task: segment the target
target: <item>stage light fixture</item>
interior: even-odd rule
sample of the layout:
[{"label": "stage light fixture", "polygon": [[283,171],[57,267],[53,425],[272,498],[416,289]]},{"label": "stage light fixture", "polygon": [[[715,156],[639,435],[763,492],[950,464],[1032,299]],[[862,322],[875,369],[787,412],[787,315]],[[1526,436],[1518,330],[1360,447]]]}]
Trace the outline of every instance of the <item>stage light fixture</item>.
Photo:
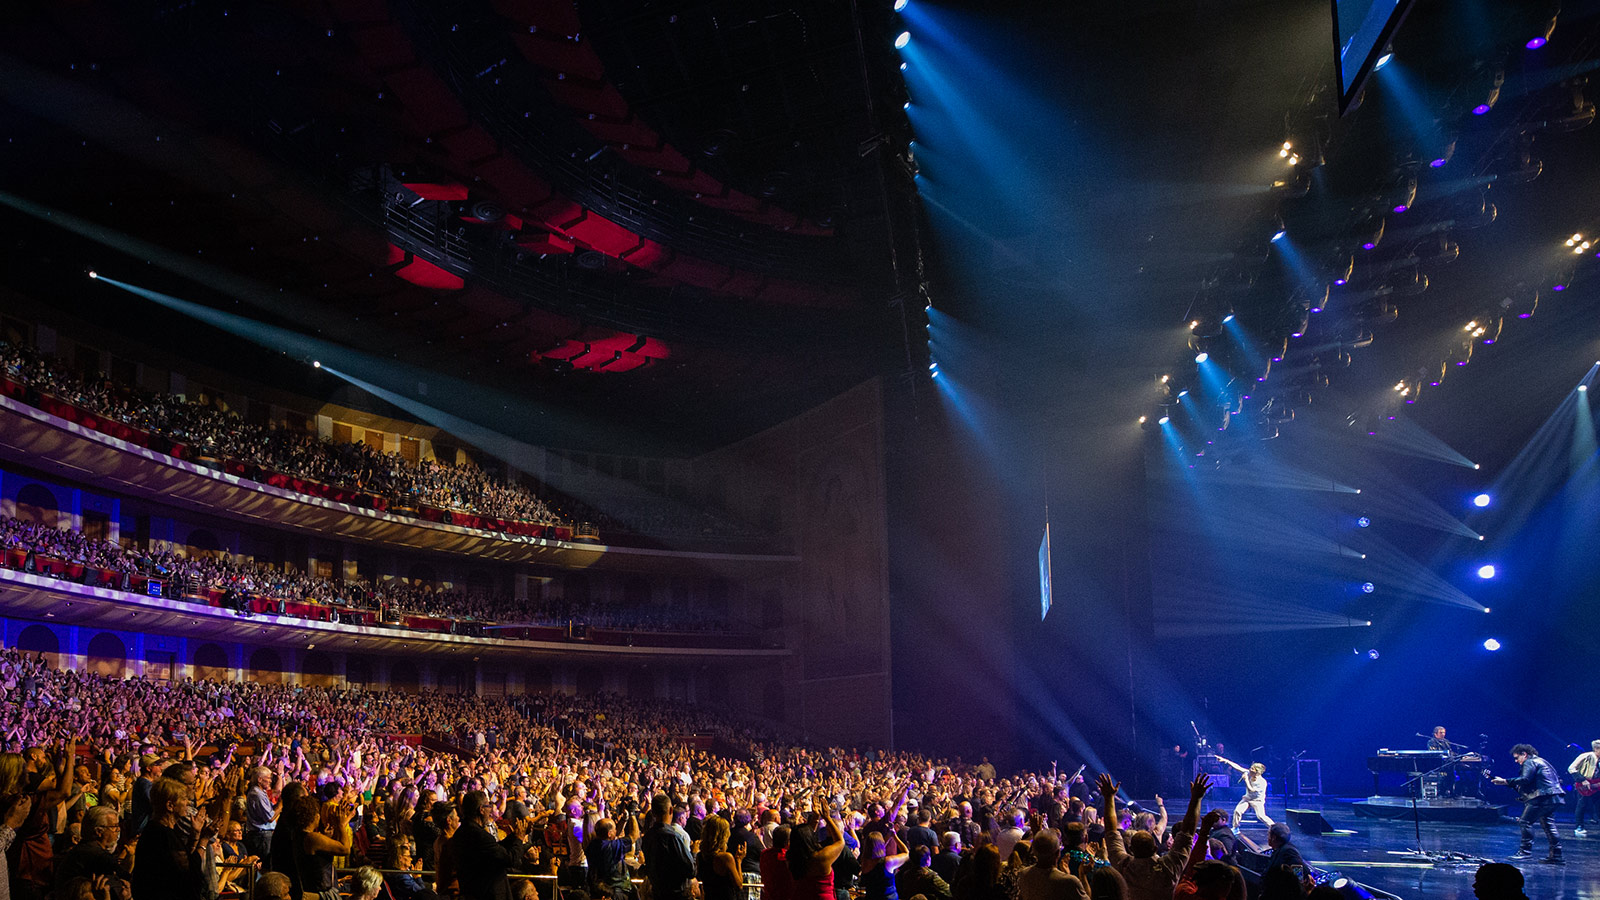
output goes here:
[{"label": "stage light fixture", "polygon": [[898,13],[903,10],[907,6],[908,0],[894,0],[892,9]]},{"label": "stage light fixture", "polygon": [[1292,149],[1292,143],[1288,141],[1285,141],[1280,148],[1279,153],[1280,158],[1288,158]]},{"label": "stage light fixture", "polygon": [[1429,163],[1430,167],[1435,169],[1442,168],[1447,162],[1446,158],[1436,158]]},{"label": "stage light fixture", "polygon": [[1488,651],[1493,652],[1500,650],[1502,645],[1501,642],[1494,638],[1489,638],[1484,641],[1483,644],[1484,649]]},{"label": "stage light fixture", "polygon": [[1361,585],[1361,589],[1363,593],[1373,593],[1375,590],[1375,585],[1371,582],[1366,582]]},{"label": "stage light fixture", "polygon": [[1400,204],[1393,207],[1393,212],[1397,214],[1405,213],[1410,208],[1405,204]]},{"label": "stage light fixture", "polygon": [[1189,394],[1189,391],[1186,389],[1179,391],[1177,397],[1181,399]]},{"label": "stage light fixture", "polygon": [[1148,421],[1148,416],[1141,415],[1138,420],[1138,424],[1143,425]]},{"label": "stage light fixture", "polygon": [[1492,107],[1488,104],[1480,104],[1474,107],[1473,107],[1471,111],[1473,115],[1480,116],[1487,114]]},{"label": "stage light fixture", "polygon": [[1587,385],[1583,384],[1579,384],[1577,388],[1578,392],[1587,392]]},{"label": "stage light fixture", "polygon": [[1165,425],[1169,423],[1170,419],[1167,415],[1164,414],[1158,418],[1157,422],[1161,425]]},{"label": "stage light fixture", "polygon": [[1380,658],[1380,652],[1374,648],[1367,651],[1367,657],[1371,660],[1376,660]]},{"label": "stage light fixture", "polygon": [[1493,579],[1497,573],[1495,566],[1491,564],[1486,564],[1478,568],[1476,573],[1479,578],[1485,580]]},{"label": "stage light fixture", "polygon": [[1382,69],[1393,59],[1393,52],[1386,52],[1378,58],[1373,67],[1374,72]]},{"label": "stage light fixture", "polygon": [[[1338,873],[1332,873],[1326,883],[1338,891],[1340,895],[1348,900],[1373,900],[1372,894],[1356,881]],[[1376,650],[1372,652],[1375,659]]]},{"label": "stage light fixture", "polygon": [[1489,506],[1492,501],[1491,495],[1487,493],[1481,493],[1473,497],[1472,501],[1473,505],[1479,508],[1483,508]]},{"label": "stage light fixture", "polygon": [[1369,517],[1363,516],[1356,519],[1356,525],[1361,528],[1366,528],[1371,525],[1371,521]]},{"label": "stage light fixture", "polygon": [[1225,324],[1232,322],[1235,318],[1234,314],[1230,313],[1223,317],[1221,321]]},{"label": "stage light fixture", "polygon": [[98,279],[98,275],[96,271],[91,269],[87,272],[89,279]]},{"label": "stage light fixture", "polygon": [[1209,356],[1207,352],[1202,351],[1196,354],[1195,361],[1197,364],[1206,362],[1208,360]]},{"label": "stage light fixture", "polygon": [[898,34],[894,42],[895,49],[902,49],[907,46],[911,38],[909,31]]},{"label": "stage light fixture", "polygon": [[1274,233],[1270,240],[1273,242],[1277,242],[1286,236],[1286,230],[1279,229]]},{"label": "stage light fixture", "polygon": [[323,365],[318,361],[313,361],[312,366],[316,369],[320,369]]}]

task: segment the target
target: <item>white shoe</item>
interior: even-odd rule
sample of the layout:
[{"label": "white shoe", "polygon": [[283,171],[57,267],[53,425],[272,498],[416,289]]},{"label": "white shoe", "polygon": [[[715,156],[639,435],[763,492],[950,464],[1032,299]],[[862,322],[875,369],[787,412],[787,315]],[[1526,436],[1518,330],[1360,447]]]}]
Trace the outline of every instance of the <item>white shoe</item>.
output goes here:
[{"label": "white shoe", "polygon": [[1574,830],[1575,836],[1580,837],[1586,837],[1588,832],[1582,828],[1578,828]]}]

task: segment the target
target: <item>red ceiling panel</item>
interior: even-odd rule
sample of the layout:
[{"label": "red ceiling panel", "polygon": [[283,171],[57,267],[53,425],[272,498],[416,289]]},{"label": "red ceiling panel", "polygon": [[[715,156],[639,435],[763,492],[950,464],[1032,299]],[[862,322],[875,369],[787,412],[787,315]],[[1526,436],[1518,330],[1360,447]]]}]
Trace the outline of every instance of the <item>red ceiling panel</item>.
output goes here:
[{"label": "red ceiling panel", "polygon": [[628,252],[640,246],[643,239],[625,228],[593,212],[586,212],[581,221],[569,225],[563,230],[571,237],[611,257],[621,257]]}]

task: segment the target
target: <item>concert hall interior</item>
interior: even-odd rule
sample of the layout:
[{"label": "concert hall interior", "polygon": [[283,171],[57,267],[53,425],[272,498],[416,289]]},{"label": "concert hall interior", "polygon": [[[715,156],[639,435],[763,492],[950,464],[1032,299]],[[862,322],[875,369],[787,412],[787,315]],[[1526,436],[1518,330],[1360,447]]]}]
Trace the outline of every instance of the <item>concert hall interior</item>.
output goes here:
[{"label": "concert hall interior", "polygon": [[[931,880],[901,885],[903,900],[1047,900],[1023,869],[1060,869],[1081,897],[1224,895],[1223,857],[1252,896],[1468,897],[1480,865],[1513,862],[1534,897],[1600,897],[1600,728],[1587,668],[1598,656],[1600,442],[1588,387],[1600,376],[1600,0],[71,0],[0,12],[0,898],[657,894],[688,900],[668,871],[660,836],[686,810],[697,897],[734,900],[716,834],[747,841],[748,900],[894,900],[917,845],[948,831],[959,836],[941,895]],[[424,796],[455,805],[466,829],[542,848],[507,864],[449,875]],[[297,843],[279,888],[274,828],[252,793],[298,822],[294,782],[324,801],[315,833],[363,846],[333,864]],[[852,828],[860,876],[769,868],[773,829],[835,854],[826,809]],[[119,812],[109,880],[69,879],[102,823],[70,784]],[[1122,812],[1172,810],[1173,828],[1097,812],[1108,772]],[[194,883],[143,847],[192,839]],[[203,779],[181,790],[139,769],[200,762]],[[588,843],[638,827],[644,861]],[[1199,828],[1230,836],[1225,853],[1183,854]]]}]

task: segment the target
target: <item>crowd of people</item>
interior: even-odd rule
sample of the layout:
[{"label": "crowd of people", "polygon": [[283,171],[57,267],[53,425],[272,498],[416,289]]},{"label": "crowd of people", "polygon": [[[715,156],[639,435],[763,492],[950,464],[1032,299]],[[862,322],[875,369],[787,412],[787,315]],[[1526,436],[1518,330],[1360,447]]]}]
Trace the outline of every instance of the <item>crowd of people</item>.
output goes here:
[{"label": "crowd of people", "polygon": [[202,595],[208,590],[222,592],[224,606],[243,610],[250,598],[265,598],[274,604],[266,611],[292,615],[289,603],[315,603],[326,607],[376,611],[378,622],[395,622],[410,614],[451,620],[457,633],[473,633],[492,623],[564,627],[570,624],[638,631],[728,632],[732,627],[725,616],[696,615],[681,606],[616,603],[574,603],[555,596],[519,599],[502,593],[445,588],[397,579],[350,578],[340,581],[224,554],[185,555],[171,550],[143,550],[89,537],[77,530],[57,528],[9,517],[0,517],[0,550],[21,549],[23,569],[37,572],[39,556],[127,575],[140,574],[161,578],[172,586],[169,596]]},{"label": "crowd of people", "polygon": [[[1111,775],[1087,780],[1055,770],[999,777],[987,760],[973,766],[913,754],[816,747],[736,717],[678,703],[593,696],[468,697],[266,685],[126,680],[49,668],[42,659],[0,650],[0,680],[12,702],[0,707],[0,848],[9,846],[0,899],[215,900],[252,883],[257,897],[332,900],[341,889],[360,900],[423,900],[435,897],[635,900],[641,887],[651,900],[743,900],[757,890],[769,900],[1190,900],[1244,900],[1243,845],[1221,806],[1205,811],[1208,780],[1197,777],[1175,823],[1159,797],[1149,810],[1123,801]],[[1337,898],[1332,886],[1319,886],[1282,825],[1272,827],[1258,868],[1261,898]],[[1508,866],[1479,873],[1482,897],[1520,897],[1520,874]],[[684,737],[714,735],[718,753]],[[430,751],[414,738],[446,740]]]},{"label": "crowd of people", "polygon": [[274,472],[386,498],[395,506],[428,506],[483,516],[539,524],[567,524],[555,509],[524,485],[497,479],[472,463],[447,464],[434,458],[413,462],[360,441],[339,442],[271,425],[252,425],[232,411],[178,395],[147,391],[102,377],[87,378],[67,370],[31,348],[0,342],[0,370],[9,378],[85,410],[187,445],[192,456],[244,462],[255,477]]}]

